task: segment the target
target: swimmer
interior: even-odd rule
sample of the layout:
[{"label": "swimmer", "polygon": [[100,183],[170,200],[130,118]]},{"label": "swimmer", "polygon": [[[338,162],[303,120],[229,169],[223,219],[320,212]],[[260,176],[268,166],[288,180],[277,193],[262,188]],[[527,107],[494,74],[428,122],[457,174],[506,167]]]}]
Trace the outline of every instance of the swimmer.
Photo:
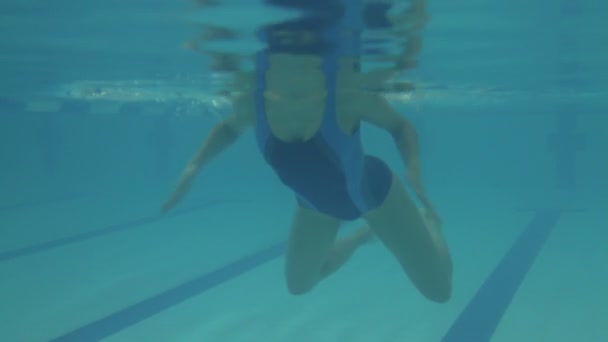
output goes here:
[{"label": "swimmer", "polygon": [[[315,53],[292,52],[273,46],[257,55],[255,73],[239,76],[239,91],[232,95],[233,113],[213,128],[187,166],[172,195],[162,206],[162,211],[167,212],[186,194],[198,172],[239,138],[248,129],[253,129],[261,154],[283,183],[295,193],[296,207],[287,244],[285,271],[287,287],[290,293],[296,295],[308,293],[320,282],[345,264],[359,246],[376,236],[393,256],[420,293],[431,301],[443,303],[450,299],[452,286],[452,261],[440,229],[441,221],[424,188],[421,175],[416,131],[412,123],[394,109],[380,93],[368,90],[380,88],[382,71],[360,72],[355,58],[332,59]],[[364,153],[360,133],[361,124],[369,124],[384,130],[392,137],[406,167],[406,179],[422,205],[419,209],[407,193],[403,181],[381,159]],[[336,238],[342,222],[363,219],[366,223],[353,234],[342,239]]]}]

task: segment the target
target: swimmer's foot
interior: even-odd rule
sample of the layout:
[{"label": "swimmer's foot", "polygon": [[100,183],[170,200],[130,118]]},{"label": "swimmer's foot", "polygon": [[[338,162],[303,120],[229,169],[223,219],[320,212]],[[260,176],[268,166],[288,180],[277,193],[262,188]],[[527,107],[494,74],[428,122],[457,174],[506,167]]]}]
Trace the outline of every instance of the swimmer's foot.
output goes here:
[{"label": "swimmer's foot", "polygon": [[336,242],[327,260],[323,266],[321,272],[321,277],[323,278],[334,272],[344,264],[360,246],[370,243],[375,240],[375,236],[371,230],[366,224],[352,234],[341,239]]}]

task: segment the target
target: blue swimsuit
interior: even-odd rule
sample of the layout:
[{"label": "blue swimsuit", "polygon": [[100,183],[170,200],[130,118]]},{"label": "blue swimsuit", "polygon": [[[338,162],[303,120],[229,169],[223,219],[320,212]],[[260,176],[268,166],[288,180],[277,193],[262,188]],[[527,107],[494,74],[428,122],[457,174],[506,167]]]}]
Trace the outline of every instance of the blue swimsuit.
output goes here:
[{"label": "blue swimsuit", "polygon": [[392,173],[382,160],[364,154],[359,128],[351,135],[345,134],[338,125],[336,114],[336,88],[337,68],[333,58],[324,58],[324,66],[327,94],[322,124],[318,132],[309,140],[302,142],[285,142],[280,140],[271,133],[266,116],[264,94],[266,83],[265,75],[268,64],[266,53],[257,54],[255,103],[257,121],[256,128],[256,136],[259,147],[265,159],[274,170],[284,184],[295,192],[300,205],[342,220],[355,220],[368,211],[381,205],[387,195],[392,183]]},{"label": "blue swimsuit", "polygon": [[[336,114],[336,85],[339,59],[346,56],[359,56],[361,51],[361,35],[343,34],[360,32],[363,27],[376,28],[385,26],[389,22],[383,19],[389,6],[369,6],[362,0],[268,0],[309,14],[297,20],[278,23],[260,32],[260,38],[266,42],[266,49],[256,55],[256,76],[255,105],[257,121],[256,136],[259,147],[265,159],[284,183],[295,192],[299,205],[344,220],[354,220],[383,203],[392,185],[392,173],[383,161],[364,154],[359,128],[351,135],[345,134],[338,125]],[[268,53],[312,54],[322,57],[327,94],[321,127],[311,139],[303,142],[285,142],[274,136],[269,127],[266,115],[264,95],[266,87],[266,72],[268,68]],[[319,39],[308,43],[286,42],[272,32],[281,32],[286,30],[296,32],[307,31]]]}]

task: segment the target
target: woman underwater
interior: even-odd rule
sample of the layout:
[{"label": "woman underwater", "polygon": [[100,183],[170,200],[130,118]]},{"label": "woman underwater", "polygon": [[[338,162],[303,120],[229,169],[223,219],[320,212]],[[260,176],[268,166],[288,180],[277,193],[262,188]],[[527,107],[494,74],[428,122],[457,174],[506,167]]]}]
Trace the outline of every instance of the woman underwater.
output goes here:
[{"label": "woman underwater", "polygon": [[[380,93],[369,90],[377,87],[383,71],[363,73],[359,71],[357,58],[336,54],[336,44],[323,42],[328,25],[299,22],[299,26],[290,25],[276,25],[266,30],[267,49],[257,54],[255,73],[239,76],[238,94],[233,96],[233,113],[213,128],[187,166],[174,192],[162,207],[164,213],[178,202],[188,190],[198,172],[240,137],[246,129],[254,129],[261,154],[283,183],[294,191],[297,203],[287,245],[285,271],[288,290],[294,295],[307,293],[321,281],[344,265],[356,249],[375,235],[394,256],[418,290],[428,299],[440,303],[448,301],[451,295],[452,281],[452,261],[440,229],[440,220],[426,194],[421,180],[416,132],[412,124],[392,107]],[[408,194],[399,176],[392,172],[383,161],[364,152],[360,135],[361,123],[373,125],[386,131],[392,137],[406,167],[408,181],[423,207],[419,209]],[[350,236],[337,240],[338,231],[343,221],[361,219],[367,223]]]}]

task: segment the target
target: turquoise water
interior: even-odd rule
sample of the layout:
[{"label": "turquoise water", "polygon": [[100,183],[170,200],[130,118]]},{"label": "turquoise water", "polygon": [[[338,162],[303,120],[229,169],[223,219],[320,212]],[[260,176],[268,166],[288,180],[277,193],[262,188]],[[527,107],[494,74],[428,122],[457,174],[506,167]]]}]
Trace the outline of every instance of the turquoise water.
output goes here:
[{"label": "turquoise water", "polygon": [[[290,296],[284,284],[282,250],[295,204],[291,193],[281,185],[259,156],[251,131],[202,172],[187,199],[166,217],[158,211],[185,165],[207,133],[231,107],[214,92],[224,76],[207,72],[207,59],[181,46],[197,32],[197,21],[236,22],[242,32],[274,15],[253,2],[229,1],[215,13],[195,10],[190,2],[136,1],[10,1],[0,4],[0,288],[0,340],[7,341],[603,341],[608,340],[608,282],[605,220],[608,206],[608,114],[608,27],[608,7],[601,1],[512,2],[484,1],[429,3],[430,21],[424,29],[419,65],[405,76],[421,85],[412,95],[388,97],[418,128],[425,181],[444,222],[444,233],[454,260],[454,290],[450,302],[440,305],[423,299],[379,242],[363,247],[343,269],[306,296]],[[390,138],[372,127],[363,127],[367,152],[383,157],[395,171],[404,172]],[[251,52],[256,42],[247,37],[223,48]]]}]

